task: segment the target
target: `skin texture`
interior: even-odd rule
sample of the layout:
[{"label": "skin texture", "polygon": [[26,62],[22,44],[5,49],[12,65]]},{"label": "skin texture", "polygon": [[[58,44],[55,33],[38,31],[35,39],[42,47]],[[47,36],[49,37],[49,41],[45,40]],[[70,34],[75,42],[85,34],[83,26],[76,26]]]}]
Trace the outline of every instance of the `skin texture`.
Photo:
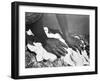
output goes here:
[{"label": "skin texture", "polygon": [[81,45],[81,41],[79,39],[75,38],[71,35],[70,36],[68,26],[67,19],[66,15],[62,15],[58,14],[56,16],[59,24],[61,28],[61,30],[63,34],[65,40],[69,47],[70,47],[75,50],[77,50],[74,48],[78,48],[76,49],[81,50],[80,43]]},{"label": "skin texture", "polygon": [[[34,40],[38,42],[42,43],[43,47],[48,51],[55,54],[56,56],[61,57],[59,56],[64,56],[66,52],[63,48],[66,47],[67,48],[63,43],[56,39],[52,39],[52,38],[49,39],[46,35],[43,28],[43,19],[42,21],[43,17],[43,16],[42,12],[41,14],[27,13],[26,14],[26,31],[30,29],[34,35],[35,36],[28,36],[26,35],[27,38],[25,39],[29,41],[25,41],[28,43],[34,42]],[[36,39],[32,39],[35,37],[36,37]],[[36,18],[36,22],[35,20]]]},{"label": "skin texture", "polygon": [[68,52],[63,48],[67,48],[67,46],[63,43],[57,39],[51,38],[49,38],[46,42],[46,46],[44,47],[48,52],[52,52],[54,54],[58,57],[65,56],[65,54]]},{"label": "skin texture", "polygon": [[[43,21],[42,20],[43,16],[42,12],[41,14],[27,13],[26,16],[26,30],[28,30],[28,27],[36,37],[37,38],[36,42],[38,39],[38,42],[42,43],[43,47],[48,51],[55,54],[56,56],[61,57],[59,56],[64,56],[67,51],[63,48],[67,48],[67,46],[63,43],[60,41],[56,39],[48,38],[45,33],[43,27]],[[57,14],[56,16],[59,24],[61,28],[61,30],[63,34],[65,41],[68,45],[68,46],[73,48],[74,50],[76,47],[80,50],[81,49],[79,45],[80,45],[80,41],[79,40],[74,38],[70,35],[69,36],[68,27],[67,20],[65,16],[66,15],[59,15]],[[29,40],[33,42],[35,40],[36,39],[31,39]]]}]

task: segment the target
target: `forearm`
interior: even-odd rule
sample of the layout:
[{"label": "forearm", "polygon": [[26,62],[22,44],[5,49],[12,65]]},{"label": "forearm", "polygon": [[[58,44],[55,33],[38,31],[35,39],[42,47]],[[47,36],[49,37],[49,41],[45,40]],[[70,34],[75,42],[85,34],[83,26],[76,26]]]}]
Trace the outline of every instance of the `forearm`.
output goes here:
[{"label": "forearm", "polygon": [[58,14],[56,16],[59,24],[64,37],[67,42],[67,40],[69,35],[68,24],[67,20],[66,15]]},{"label": "forearm", "polygon": [[44,46],[44,44],[47,39],[47,37],[44,31],[43,26],[43,14],[41,13],[29,13],[31,12],[28,13],[27,11],[26,16],[26,27],[30,27],[29,28],[32,32],[34,35],[35,38],[36,36],[36,40],[34,39],[36,41],[41,42]]}]

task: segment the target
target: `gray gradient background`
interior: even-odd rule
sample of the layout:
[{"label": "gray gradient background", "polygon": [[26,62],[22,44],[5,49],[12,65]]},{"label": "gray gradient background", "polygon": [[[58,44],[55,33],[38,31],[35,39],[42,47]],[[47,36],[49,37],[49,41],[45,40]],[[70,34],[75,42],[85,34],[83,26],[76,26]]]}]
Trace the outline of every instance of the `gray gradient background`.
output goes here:
[{"label": "gray gradient background", "polygon": [[[77,15],[71,14],[67,14],[66,17],[67,21],[65,22],[68,23],[69,32],[75,34],[84,34],[89,35],[89,15]],[[51,13],[44,13],[43,22],[44,26],[45,26],[55,29],[60,29],[60,27],[56,17],[55,14]]]}]

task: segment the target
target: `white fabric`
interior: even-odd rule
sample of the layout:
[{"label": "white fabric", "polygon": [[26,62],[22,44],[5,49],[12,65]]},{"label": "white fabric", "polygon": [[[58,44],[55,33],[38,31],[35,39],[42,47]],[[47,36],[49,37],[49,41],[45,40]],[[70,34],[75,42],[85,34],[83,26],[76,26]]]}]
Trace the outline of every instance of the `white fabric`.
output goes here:
[{"label": "white fabric", "polygon": [[34,37],[34,35],[30,29],[27,31],[26,30],[27,35],[33,35]]},{"label": "white fabric", "polygon": [[[63,63],[70,64],[72,66],[83,66],[85,64],[89,64],[89,59],[86,51],[84,50],[81,51],[81,55],[80,53],[77,49],[77,51],[75,51],[71,48],[67,47],[69,48],[63,48],[69,53],[64,56],[61,56],[61,59],[65,62]],[[33,43],[33,45],[27,44],[27,47],[32,51],[36,53],[37,55],[36,54],[37,61],[42,61],[43,59],[53,61],[57,59],[57,56],[51,53],[46,51],[43,47],[41,43]],[[48,28],[46,27],[44,27],[44,30],[46,34],[48,37],[49,38],[54,38],[59,39],[59,40],[67,45],[65,41],[61,36],[59,33],[54,34],[52,33],[48,33]],[[27,32],[29,35],[33,35],[31,34]],[[81,41],[82,43],[85,41]],[[76,37],[77,39],[77,36]]]},{"label": "white fabric", "polygon": [[58,58],[56,57],[57,56],[53,54],[49,52],[48,52],[43,48],[41,43],[33,43],[35,46],[28,44],[27,47],[32,51],[36,53],[37,55],[36,54],[37,61],[42,61],[43,59],[53,61]]},{"label": "white fabric", "polygon": [[[69,53],[65,55],[67,56],[63,57],[62,55],[61,59],[64,59],[62,60],[68,64],[72,65],[73,66],[83,66],[85,64],[90,64],[85,60],[89,60],[87,53],[84,49],[84,51],[82,51],[82,56],[78,50],[76,51],[75,51],[68,47],[69,48],[65,50]],[[44,27],[44,30],[48,38],[54,38],[58,39],[62,42],[67,45],[64,39],[63,39],[59,33],[54,34],[52,33],[48,33],[49,30],[48,27]],[[75,38],[80,39],[80,37],[76,35],[75,37],[74,35]],[[84,42],[85,41],[81,40],[82,44],[84,44]]]},{"label": "white fabric", "polygon": [[48,38],[55,38],[59,40],[65,44],[67,45],[65,41],[61,36],[59,33],[54,34],[52,33],[48,33],[49,30],[48,27],[44,27],[44,30]]}]

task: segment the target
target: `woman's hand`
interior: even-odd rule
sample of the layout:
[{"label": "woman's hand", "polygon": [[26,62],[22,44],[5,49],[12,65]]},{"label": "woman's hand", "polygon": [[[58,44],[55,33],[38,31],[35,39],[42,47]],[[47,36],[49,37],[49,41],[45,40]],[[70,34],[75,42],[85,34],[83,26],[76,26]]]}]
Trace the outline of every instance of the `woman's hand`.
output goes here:
[{"label": "woman's hand", "polygon": [[80,40],[76,38],[71,35],[69,35],[65,38],[67,38],[67,42],[68,46],[75,50],[76,50],[76,47],[80,52],[81,50],[80,44],[81,45],[82,44]]},{"label": "woman's hand", "polygon": [[64,56],[66,56],[64,55],[68,52],[63,48],[68,48],[66,45],[57,39],[52,38],[48,38],[48,41],[47,39],[46,44],[44,48],[49,52],[50,52],[54,54],[59,57]]}]

